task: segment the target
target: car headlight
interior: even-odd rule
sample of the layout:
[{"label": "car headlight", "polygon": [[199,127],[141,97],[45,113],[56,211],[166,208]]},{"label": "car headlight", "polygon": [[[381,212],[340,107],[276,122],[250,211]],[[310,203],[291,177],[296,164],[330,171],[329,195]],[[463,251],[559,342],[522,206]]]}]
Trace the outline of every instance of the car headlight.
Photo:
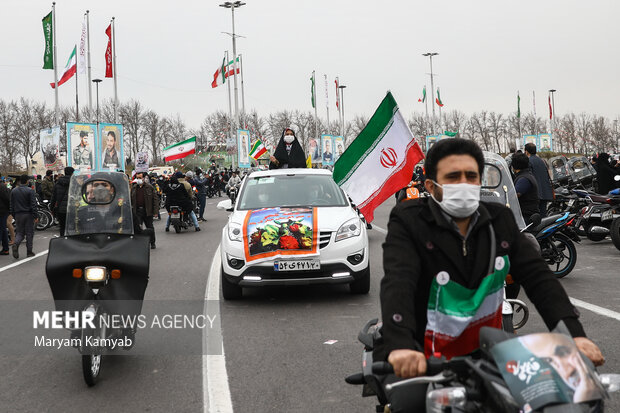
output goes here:
[{"label": "car headlight", "polygon": [[361,235],[361,223],[359,218],[354,218],[344,223],[338,230],[335,239],[336,242],[353,237]]},{"label": "car headlight", "polygon": [[85,268],[85,277],[86,281],[91,282],[100,282],[105,281],[106,277],[106,268],[99,266],[91,266]]},{"label": "car headlight", "polygon": [[230,223],[228,226],[228,235],[230,240],[233,241],[237,241],[242,242],[243,236],[243,232],[241,226],[238,224]]}]

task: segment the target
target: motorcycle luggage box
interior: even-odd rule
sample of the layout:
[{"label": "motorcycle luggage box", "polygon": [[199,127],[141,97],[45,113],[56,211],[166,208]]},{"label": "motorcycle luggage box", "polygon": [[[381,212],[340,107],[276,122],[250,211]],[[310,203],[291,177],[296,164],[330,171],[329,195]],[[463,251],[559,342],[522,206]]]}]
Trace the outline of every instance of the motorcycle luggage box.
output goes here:
[{"label": "motorcycle luggage box", "polygon": [[148,235],[110,234],[84,234],[84,235],[56,238],[50,240],[49,249],[46,265],[46,272],[48,280],[58,311],[81,311],[83,307],[81,301],[94,299],[90,288],[83,277],[73,278],[73,269],[83,269],[88,266],[98,265],[106,267],[108,271],[118,268],[121,272],[120,278],[109,280],[107,285],[100,287],[97,297],[101,300],[115,300],[122,301],[126,304],[123,308],[122,314],[139,314],[141,310],[141,305],[148,282],[150,251],[150,239]]}]

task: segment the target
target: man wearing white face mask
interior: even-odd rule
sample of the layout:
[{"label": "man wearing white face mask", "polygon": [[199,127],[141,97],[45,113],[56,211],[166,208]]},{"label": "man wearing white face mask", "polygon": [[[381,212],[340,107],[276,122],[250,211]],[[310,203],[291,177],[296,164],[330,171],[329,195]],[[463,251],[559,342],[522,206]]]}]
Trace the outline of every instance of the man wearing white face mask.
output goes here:
[{"label": "man wearing white face mask", "polygon": [[151,249],[156,249],[155,239],[155,235],[153,223],[153,217],[157,212],[159,208],[159,198],[153,186],[144,180],[144,173],[137,172],[131,187],[131,201],[134,218],[134,225],[141,229],[142,222],[148,230],[151,240]]},{"label": "man wearing white face mask", "polygon": [[[605,361],[598,347],[588,339],[578,318],[579,314],[570,302],[563,288],[535,249],[519,231],[511,211],[501,204],[480,202],[480,187],[484,164],[484,154],[474,141],[456,138],[438,141],[428,153],[425,162],[426,178],[425,187],[432,196],[399,203],[391,212],[383,255],[385,275],[381,283],[382,338],[375,348],[374,360],[386,360],[394,367],[395,375],[386,376],[386,383],[426,374],[426,358],[439,354],[449,358],[470,354],[479,348],[478,335],[481,326],[501,327],[502,316],[503,284],[508,273],[521,284],[550,330],[562,320],[574,338],[578,348],[598,366]],[[388,393],[392,412],[424,410],[426,385],[398,387]]]},{"label": "man wearing white face mask", "polygon": [[306,168],[306,157],[304,152],[292,129],[286,128],[283,132],[282,136],[277,146],[274,154],[270,157],[270,161],[269,169],[296,168]]}]

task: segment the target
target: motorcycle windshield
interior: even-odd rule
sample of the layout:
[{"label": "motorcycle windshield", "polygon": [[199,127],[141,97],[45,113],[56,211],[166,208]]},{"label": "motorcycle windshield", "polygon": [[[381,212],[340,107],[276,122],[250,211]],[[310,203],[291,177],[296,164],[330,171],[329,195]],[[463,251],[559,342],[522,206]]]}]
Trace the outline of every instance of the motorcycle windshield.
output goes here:
[{"label": "motorcycle windshield", "polygon": [[594,168],[590,163],[585,157],[574,157],[569,160],[569,165],[571,169],[578,179],[582,180],[591,177],[596,174],[596,170]]},{"label": "motorcycle windshield", "polygon": [[67,206],[66,235],[70,236],[86,234],[108,233],[119,234],[133,234],[132,210],[130,203],[130,190],[127,176],[120,172],[94,172],[86,171],[76,172],[72,175],[70,183]]},{"label": "motorcycle windshield", "polygon": [[485,165],[482,178],[481,199],[483,201],[500,203],[510,208],[520,229],[525,228],[525,222],[522,215],[516,192],[508,166],[506,162],[500,155],[484,151]]},{"label": "motorcycle windshield", "polygon": [[573,170],[570,167],[568,159],[564,156],[556,156],[549,159],[549,168],[553,182],[561,185],[565,185],[570,180],[576,181],[577,180]]}]

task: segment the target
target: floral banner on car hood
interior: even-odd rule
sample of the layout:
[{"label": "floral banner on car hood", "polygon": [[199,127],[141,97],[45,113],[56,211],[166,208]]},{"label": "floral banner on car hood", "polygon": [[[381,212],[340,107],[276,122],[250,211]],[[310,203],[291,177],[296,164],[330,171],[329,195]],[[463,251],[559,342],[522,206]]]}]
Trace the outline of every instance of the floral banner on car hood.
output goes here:
[{"label": "floral banner on car hood", "polygon": [[246,262],[251,262],[255,263],[276,257],[308,257],[318,255],[317,236],[317,217],[316,208],[267,208],[248,211],[243,226],[243,238]]}]

